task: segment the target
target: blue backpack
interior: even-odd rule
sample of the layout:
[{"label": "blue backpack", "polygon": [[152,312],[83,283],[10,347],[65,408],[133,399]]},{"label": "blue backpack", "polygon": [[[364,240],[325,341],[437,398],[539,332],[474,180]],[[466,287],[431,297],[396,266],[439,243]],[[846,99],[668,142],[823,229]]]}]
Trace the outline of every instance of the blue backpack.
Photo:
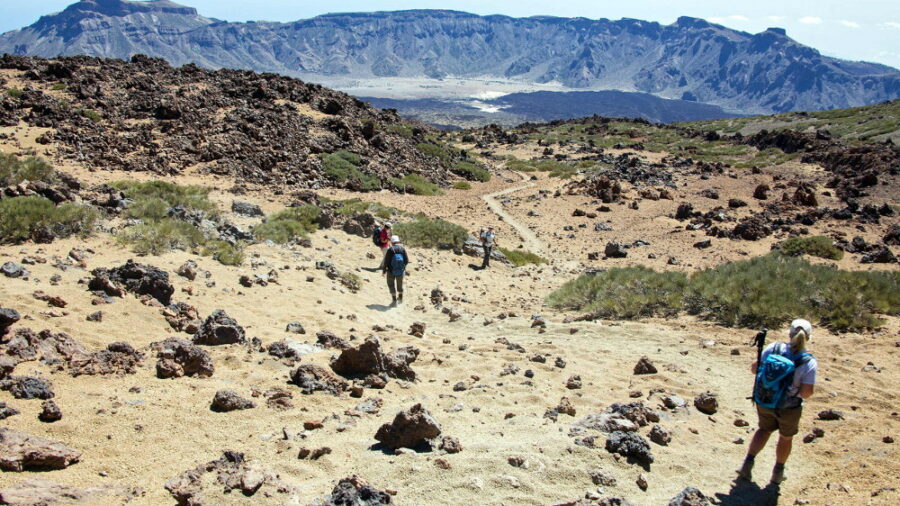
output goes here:
[{"label": "blue backpack", "polygon": [[396,249],[392,248],[393,257],[391,257],[390,266],[392,276],[398,277],[399,276],[403,276],[405,272],[405,263],[402,249],[399,253]]},{"label": "blue backpack", "polygon": [[770,409],[779,409],[785,400],[787,392],[793,381],[794,373],[799,366],[809,361],[812,355],[806,352],[801,353],[795,356],[787,355],[787,345],[779,343],[758,367],[756,377],[753,399],[756,404],[762,407]]}]

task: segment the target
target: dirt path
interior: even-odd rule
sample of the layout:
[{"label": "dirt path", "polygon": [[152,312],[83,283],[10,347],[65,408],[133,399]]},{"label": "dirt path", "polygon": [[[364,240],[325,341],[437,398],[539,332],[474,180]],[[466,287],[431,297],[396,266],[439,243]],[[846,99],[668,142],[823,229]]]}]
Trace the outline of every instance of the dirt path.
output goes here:
[{"label": "dirt path", "polygon": [[544,246],[542,242],[532,230],[519,222],[503,208],[502,204],[496,198],[519,191],[534,186],[523,173],[515,172],[525,183],[496,192],[482,196],[482,200],[487,204],[492,211],[496,214],[505,222],[515,229],[522,239],[526,249],[536,254],[540,254],[544,251]]}]

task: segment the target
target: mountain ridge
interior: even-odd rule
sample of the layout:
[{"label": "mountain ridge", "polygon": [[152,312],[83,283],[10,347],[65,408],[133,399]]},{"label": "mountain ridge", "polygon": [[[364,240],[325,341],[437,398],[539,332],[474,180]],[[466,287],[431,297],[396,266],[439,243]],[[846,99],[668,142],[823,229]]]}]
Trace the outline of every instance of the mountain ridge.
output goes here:
[{"label": "mountain ridge", "polygon": [[556,83],[573,90],[618,90],[713,104],[735,113],[759,114],[868,105],[900,97],[900,71],[884,65],[830,58],[789,38],[783,29],[771,28],[754,35],[683,15],[670,25],[627,18],[618,20],[537,16],[522,19],[503,15],[482,16],[458,11],[423,9],[361,13],[334,13],[292,22],[226,22],[200,16],[195,9],[164,0],[136,3],[123,0],[86,0],[72,5],[60,13],[43,17],[32,26],[0,35],[0,52],[47,57],[80,54],[126,59],[138,53],[165,58],[175,65],[190,63],[212,68],[239,68],[301,77],[334,76],[374,80],[385,77],[450,78],[501,78],[523,83]]}]

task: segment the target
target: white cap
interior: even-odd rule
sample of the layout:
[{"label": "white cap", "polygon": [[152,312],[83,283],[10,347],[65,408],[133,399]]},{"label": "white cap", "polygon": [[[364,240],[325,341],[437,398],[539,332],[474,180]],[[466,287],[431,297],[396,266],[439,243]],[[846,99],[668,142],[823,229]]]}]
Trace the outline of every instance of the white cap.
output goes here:
[{"label": "white cap", "polygon": [[389,221],[387,222],[385,222],[384,226],[388,228],[390,228],[392,227],[392,223]]},{"label": "white cap", "polygon": [[810,322],[804,319],[796,319],[791,322],[790,327],[790,333],[793,334],[799,329],[804,330],[807,335],[807,337],[811,336],[812,326]]},{"label": "white cap", "polygon": [[394,243],[400,243],[400,239],[399,236],[395,235],[391,236],[391,242]]}]

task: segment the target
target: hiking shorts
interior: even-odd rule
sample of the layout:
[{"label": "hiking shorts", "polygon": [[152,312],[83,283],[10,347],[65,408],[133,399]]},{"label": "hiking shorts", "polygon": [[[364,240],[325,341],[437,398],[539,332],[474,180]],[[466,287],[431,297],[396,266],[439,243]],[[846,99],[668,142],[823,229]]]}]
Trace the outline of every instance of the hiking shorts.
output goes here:
[{"label": "hiking shorts", "polygon": [[787,437],[791,437],[795,435],[799,432],[799,423],[802,412],[802,406],[796,408],[775,410],[762,407],[757,405],[758,421],[759,430],[770,432],[778,431],[781,436]]}]

